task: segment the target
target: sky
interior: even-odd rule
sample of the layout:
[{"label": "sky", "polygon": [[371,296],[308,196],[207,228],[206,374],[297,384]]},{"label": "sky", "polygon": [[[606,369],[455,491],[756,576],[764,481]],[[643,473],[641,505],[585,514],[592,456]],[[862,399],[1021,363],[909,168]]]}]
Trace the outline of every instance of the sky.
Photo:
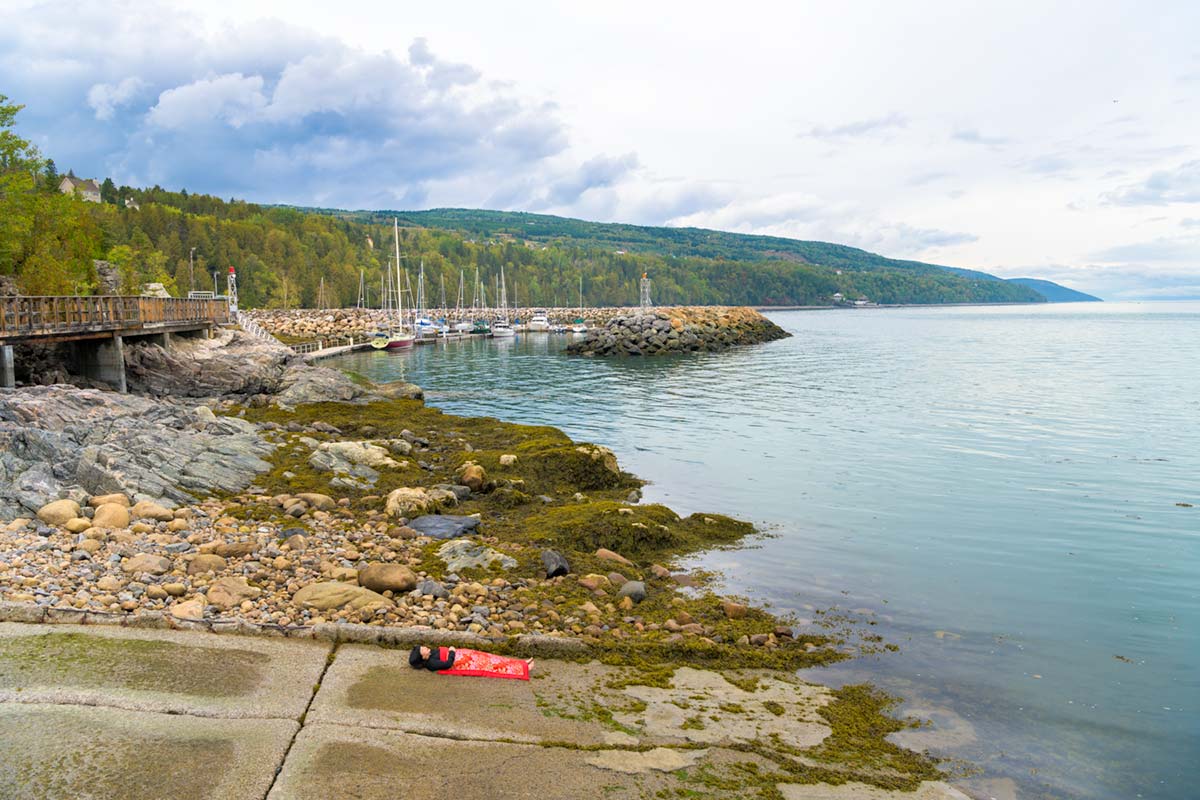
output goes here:
[{"label": "sky", "polygon": [[0,0],[0,93],[26,105],[17,127],[65,172],[262,202],[347,208],[402,209],[465,207],[512,209],[649,225],[686,225],[844,243],[891,256],[980,269],[1005,277],[1042,277],[1113,300],[1200,297],[1200,3],[1186,0],[1146,2],[741,2],[475,2],[436,3],[245,0],[103,2]]}]

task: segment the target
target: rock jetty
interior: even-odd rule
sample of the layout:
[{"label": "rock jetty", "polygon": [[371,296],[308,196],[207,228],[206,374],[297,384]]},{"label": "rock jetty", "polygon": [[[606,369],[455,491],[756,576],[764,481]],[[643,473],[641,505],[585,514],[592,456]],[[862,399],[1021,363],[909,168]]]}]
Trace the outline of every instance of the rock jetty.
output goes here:
[{"label": "rock jetty", "polygon": [[603,327],[590,329],[584,337],[568,345],[568,353],[589,356],[644,356],[686,352],[717,351],[735,346],[766,342],[788,337],[788,333],[753,309],[744,307],[690,307],[686,308],[667,308],[644,312],[640,311],[614,317]]}]

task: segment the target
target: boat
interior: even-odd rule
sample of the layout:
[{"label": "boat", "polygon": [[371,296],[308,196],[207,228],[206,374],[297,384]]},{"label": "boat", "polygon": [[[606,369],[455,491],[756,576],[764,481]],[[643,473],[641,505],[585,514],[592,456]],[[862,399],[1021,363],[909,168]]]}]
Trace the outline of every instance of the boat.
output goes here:
[{"label": "boat", "polygon": [[528,329],[532,332],[548,332],[552,328],[546,310],[537,310],[532,316],[528,324]]},{"label": "boat", "polygon": [[504,268],[501,264],[499,284],[499,312],[491,326],[491,336],[502,338],[515,336],[515,331],[508,318],[507,293],[504,275]]},{"label": "boat", "polygon": [[[395,279],[393,283],[392,269],[389,264],[387,279],[389,291],[385,294],[384,303],[385,317],[388,311],[395,313],[391,329],[376,332],[372,337],[370,346],[377,350],[394,350],[411,348],[415,339],[414,335],[404,330],[403,321],[402,297],[399,287],[399,266],[400,260],[398,226],[398,220],[394,219],[395,257]],[[395,301],[393,306],[390,301],[393,293]],[[395,292],[390,291],[394,284]]]},{"label": "boat", "polygon": [[581,274],[579,281],[579,314],[569,328],[570,332],[574,334],[584,334],[589,330],[583,315],[584,310],[582,288],[583,283]]},{"label": "boat", "polygon": [[460,282],[453,326],[451,329],[455,334],[467,334],[472,331],[473,325],[464,315],[464,308],[463,304],[465,283],[463,270],[460,269]]}]

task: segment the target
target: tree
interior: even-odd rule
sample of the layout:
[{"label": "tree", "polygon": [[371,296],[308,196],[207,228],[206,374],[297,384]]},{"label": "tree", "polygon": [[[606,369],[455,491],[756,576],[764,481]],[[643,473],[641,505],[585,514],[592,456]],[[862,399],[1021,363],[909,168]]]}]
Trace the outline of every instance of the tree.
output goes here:
[{"label": "tree", "polygon": [[47,191],[57,191],[61,182],[61,177],[58,172],[54,160],[51,158],[46,160],[44,170],[44,185]]},{"label": "tree", "polygon": [[101,196],[102,202],[115,205],[119,203],[119,196],[115,185],[111,178],[106,177],[102,183],[101,188]]},{"label": "tree", "polygon": [[35,176],[42,168],[42,163],[36,148],[13,131],[16,115],[24,106],[10,103],[6,95],[0,93],[0,274],[16,274],[18,261],[24,250],[25,242],[33,226],[33,191],[36,185]]}]

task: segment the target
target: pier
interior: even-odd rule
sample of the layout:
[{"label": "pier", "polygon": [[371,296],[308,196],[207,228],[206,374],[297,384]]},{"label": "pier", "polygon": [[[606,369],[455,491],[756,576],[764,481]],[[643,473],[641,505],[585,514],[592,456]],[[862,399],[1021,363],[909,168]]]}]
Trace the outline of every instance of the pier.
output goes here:
[{"label": "pier", "polygon": [[233,322],[229,304],[223,299],[188,299],[133,296],[0,296],[0,388],[11,388],[15,386],[14,344],[71,344],[73,371],[85,377],[107,383],[120,392],[127,391],[123,348],[125,340],[151,340],[167,349],[173,336],[210,336],[213,327]]}]

